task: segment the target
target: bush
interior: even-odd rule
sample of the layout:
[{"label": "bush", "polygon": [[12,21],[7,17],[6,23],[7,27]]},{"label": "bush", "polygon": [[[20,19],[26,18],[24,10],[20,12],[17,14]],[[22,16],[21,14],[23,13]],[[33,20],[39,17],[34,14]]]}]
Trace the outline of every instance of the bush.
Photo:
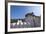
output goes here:
[{"label": "bush", "polygon": [[15,23],[13,22],[17,23],[17,19],[11,19],[11,23]]}]

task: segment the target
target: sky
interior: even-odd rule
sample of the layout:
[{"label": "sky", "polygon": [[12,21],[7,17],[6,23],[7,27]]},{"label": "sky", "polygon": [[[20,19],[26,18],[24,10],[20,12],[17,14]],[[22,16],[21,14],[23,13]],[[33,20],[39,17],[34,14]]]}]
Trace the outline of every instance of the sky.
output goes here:
[{"label": "sky", "polygon": [[40,7],[41,6],[21,6],[11,5],[10,10],[10,15],[11,19],[21,19],[25,18],[25,14],[33,12],[35,14],[33,15],[40,16],[40,10],[41,12]]}]

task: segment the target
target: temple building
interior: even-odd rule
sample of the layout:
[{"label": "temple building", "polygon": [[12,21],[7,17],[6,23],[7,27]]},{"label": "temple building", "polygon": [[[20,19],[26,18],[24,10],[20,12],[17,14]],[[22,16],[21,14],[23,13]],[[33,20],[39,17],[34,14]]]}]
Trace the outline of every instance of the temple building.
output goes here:
[{"label": "temple building", "polygon": [[40,27],[41,23],[41,21],[40,23],[41,17],[39,16],[35,16],[33,12],[31,13],[29,13],[25,15],[25,21],[31,25],[31,27]]},{"label": "temple building", "polygon": [[[15,22],[11,24],[12,29],[13,27],[16,28],[25,28],[36,27],[40,27],[41,25],[41,20],[40,22],[41,18],[40,16],[35,16],[33,12],[32,13],[28,13],[26,14],[24,19],[15,19],[17,20],[15,24]],[[15,21],[15,20],[14,19],[14,21]]]}]

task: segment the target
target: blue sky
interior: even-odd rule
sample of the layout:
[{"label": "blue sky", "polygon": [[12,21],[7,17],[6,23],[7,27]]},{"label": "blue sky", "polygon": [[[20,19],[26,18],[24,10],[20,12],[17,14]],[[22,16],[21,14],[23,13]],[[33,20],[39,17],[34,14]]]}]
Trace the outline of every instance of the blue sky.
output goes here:
[{"label": "blue sky", "polygon": [[21,19],[25,18],[25,14],[29,13],[34,12],[34,13],[36,16],[40,16],[40,10],[41,12],[40,7],[41,6],[21,6],[11,5],[10,9],[11,7],[10,11],[10,15],[12,19]]}]

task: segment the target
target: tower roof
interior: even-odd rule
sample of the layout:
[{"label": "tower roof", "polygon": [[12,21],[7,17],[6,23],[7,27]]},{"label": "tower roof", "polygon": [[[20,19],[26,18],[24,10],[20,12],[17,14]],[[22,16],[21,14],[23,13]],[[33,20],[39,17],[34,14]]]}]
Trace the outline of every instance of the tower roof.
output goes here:
[{"label": "tower roof", "polygon": [[34,16],[34,15],[33,11],[32,13],[28,13],[24,16],[27,17],[28,15],[32,16],[30,15]]}]

